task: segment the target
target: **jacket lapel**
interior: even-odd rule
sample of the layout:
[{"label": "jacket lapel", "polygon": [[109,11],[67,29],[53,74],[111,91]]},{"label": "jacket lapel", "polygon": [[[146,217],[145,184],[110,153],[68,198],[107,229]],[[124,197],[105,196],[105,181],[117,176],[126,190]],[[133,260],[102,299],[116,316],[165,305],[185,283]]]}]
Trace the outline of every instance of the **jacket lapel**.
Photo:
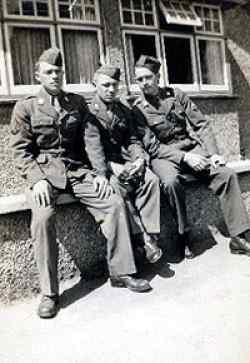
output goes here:
[{"label": "jacket lapel", "polygon": [[108,124],[109,117],[107,113],[106,105],[102,102],[98,96],[96,95],[93,99],[91,106],[92,111],[100,122],[104,128],[108,129],[109,127],[109,122]]}]

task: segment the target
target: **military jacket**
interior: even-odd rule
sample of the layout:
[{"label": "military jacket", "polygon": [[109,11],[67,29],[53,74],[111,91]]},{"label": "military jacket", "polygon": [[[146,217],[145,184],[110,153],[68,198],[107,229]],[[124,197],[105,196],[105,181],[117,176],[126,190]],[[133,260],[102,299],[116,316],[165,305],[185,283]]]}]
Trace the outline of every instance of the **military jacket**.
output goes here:
[{"label": "military jacket", "polygon": [[138,123],[147,125],[159,141],[167,146],[173,157],[178,163],[182,159],[183,151],[187,151],[199,144],[207,156],[218,153],[216,142],[209,122],[198,109],[195,104],[191,101],[185,93],[178,89],[168,88],[160,88],[160,93],[158,98],[146,98],[142,96],[135,102],[133,110]]},{"label": "military jacket", "polygon": [[43,87],[37,95],[27,97],[16,104],[12,114],[11,127],[11,146],[14,151],[14,159],[23,176],[32,185],[42,179],[46,179],[54,186],[58,188],[64,189],[66,185],[67,173],[67,169],[71,170],[77,176],[84,174],[90,165],[85,151],[84,142],[84,126],[88,117],[91,117],[84,99],[78,95],[70,93],[61,92],[58,98],[60,110],[56,110],[51,104],[51,97]]},{"label": "military jacket", "polygon": [[85,141],[87,154],[94,170],[98,173],[107,176],[109,173],[108,162],[112,161],[123,164],[127,161],[133,161],[139,158],[144,158],[145,154],[141,144],[136,135],[133,125],[131,110],[118,100],[112,101],[112,117],[108,113],[107,107],[96,94],[90,106],[90,110],[95,117],[88,120],[85,131]]}]

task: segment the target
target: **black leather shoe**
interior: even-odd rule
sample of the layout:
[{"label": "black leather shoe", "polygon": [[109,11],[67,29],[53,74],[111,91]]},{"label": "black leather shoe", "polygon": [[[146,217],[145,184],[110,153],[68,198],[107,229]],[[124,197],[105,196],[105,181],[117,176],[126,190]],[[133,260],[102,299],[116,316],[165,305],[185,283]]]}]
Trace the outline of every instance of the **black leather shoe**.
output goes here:
[{"label": "black leather shoe", "polygon": [[56,316],[59,309],[59,300],[58,296],[52,296],[54,297],[46,296],[42,296],[42,298],[38,308],[38,314],[40,318],[48,319]]},{"label": "black leather shoe", "polygon": [[250,256],[250,242],[249,242],[244,238],[238,236],[236,237],[231,238],[229,245],[230,250],[232,254],[243,254],[249,256]]},{"label": "black leather shoe", "polygon": [[150,263],[154,263],[158,261],[161,257],[162,255],[162,251],[158,246],[156,242],[157,241],[149,240],[145,242],[144,248],[146,253],[146,257],[147,259]]},{"label": "black leather shoe", "polygon": [[110,276],[111,286],[116,287],[124,287],[130,289],[131,291],[138,292],[146,292],[152,290],[152,288],[147,280],[143,279],[137,279],[131,276],[127,275],[124,275],[120,276]]}]

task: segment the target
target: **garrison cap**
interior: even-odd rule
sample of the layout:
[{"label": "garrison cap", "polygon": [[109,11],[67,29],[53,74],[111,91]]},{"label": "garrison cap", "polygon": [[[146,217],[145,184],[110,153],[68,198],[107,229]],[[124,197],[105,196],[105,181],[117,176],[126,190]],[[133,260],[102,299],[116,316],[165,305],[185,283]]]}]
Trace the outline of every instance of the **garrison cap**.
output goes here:
[{"label": "garrison cap", "polygon": [[160,68],[161,64],[157,59],[151,56],[143,55],[141,55],[137,62],[136,61],[135,67],[143,67],[147,68],[153,72],[153,73],[157,74]]},{"label": "garrison cap", "polygon": [[54,47],[52,48],[46,49],[40,56],[39,60],[37,61],[42,62],[44,62],[60,67],[62,66],[62,57],[61,52],[58,48]]},{"label": "garrison cap", "polygon": [[102,74],[106,75],[118,81],[120,80],[120,69],[117,67],[111,65],[105,64],[107,65],[102,65],[101,67],[96,70],[95,75]]}]

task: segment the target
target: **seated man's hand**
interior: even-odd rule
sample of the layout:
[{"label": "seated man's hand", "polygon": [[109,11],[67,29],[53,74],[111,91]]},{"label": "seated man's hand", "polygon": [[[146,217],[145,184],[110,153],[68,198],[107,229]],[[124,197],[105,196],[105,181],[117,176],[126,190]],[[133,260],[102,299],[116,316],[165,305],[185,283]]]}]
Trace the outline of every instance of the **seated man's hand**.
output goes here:
[{"label": "seated man's hand", "polygon": [[129,175],[132,176],[136,174],[139,176],[140,176],[144,173],[145,169],[145,163],[144,159],[140,158],[137,159],[137,160],[132,163],[131,164],[131,168],[129,172]]},{"label": "seated man's hand", "polygon": [[112,193],[113,193],[113,189],[108,180],[105,176],[99,175],[95,177],[93,182],[95,191],[97,192],[98,196],[100,199],[104,199],[109,198]]},{"label": "seated man's hand", "polygon": [[216,154],[212,155],[210,159],[210,163],[213,168],[217,168],[219,166],[225,166],[226,162],[224,157],[220,155]]},{"label": "seated man's hand", "polygon": [[46,207],[50,205],[51,203],[51,197],[52,187],[50,183],[46,180],[39,180],[33,187],[33,195],[35,202],[38,207]]},{"label": "seated man's hand", "polygon": [[183,161],[187,163],[187,165],[196,171],[202,171],[206,169],[208,167],[209,163],[208,159],[205,157],[201,155],[189,152],[185,153]]}]

